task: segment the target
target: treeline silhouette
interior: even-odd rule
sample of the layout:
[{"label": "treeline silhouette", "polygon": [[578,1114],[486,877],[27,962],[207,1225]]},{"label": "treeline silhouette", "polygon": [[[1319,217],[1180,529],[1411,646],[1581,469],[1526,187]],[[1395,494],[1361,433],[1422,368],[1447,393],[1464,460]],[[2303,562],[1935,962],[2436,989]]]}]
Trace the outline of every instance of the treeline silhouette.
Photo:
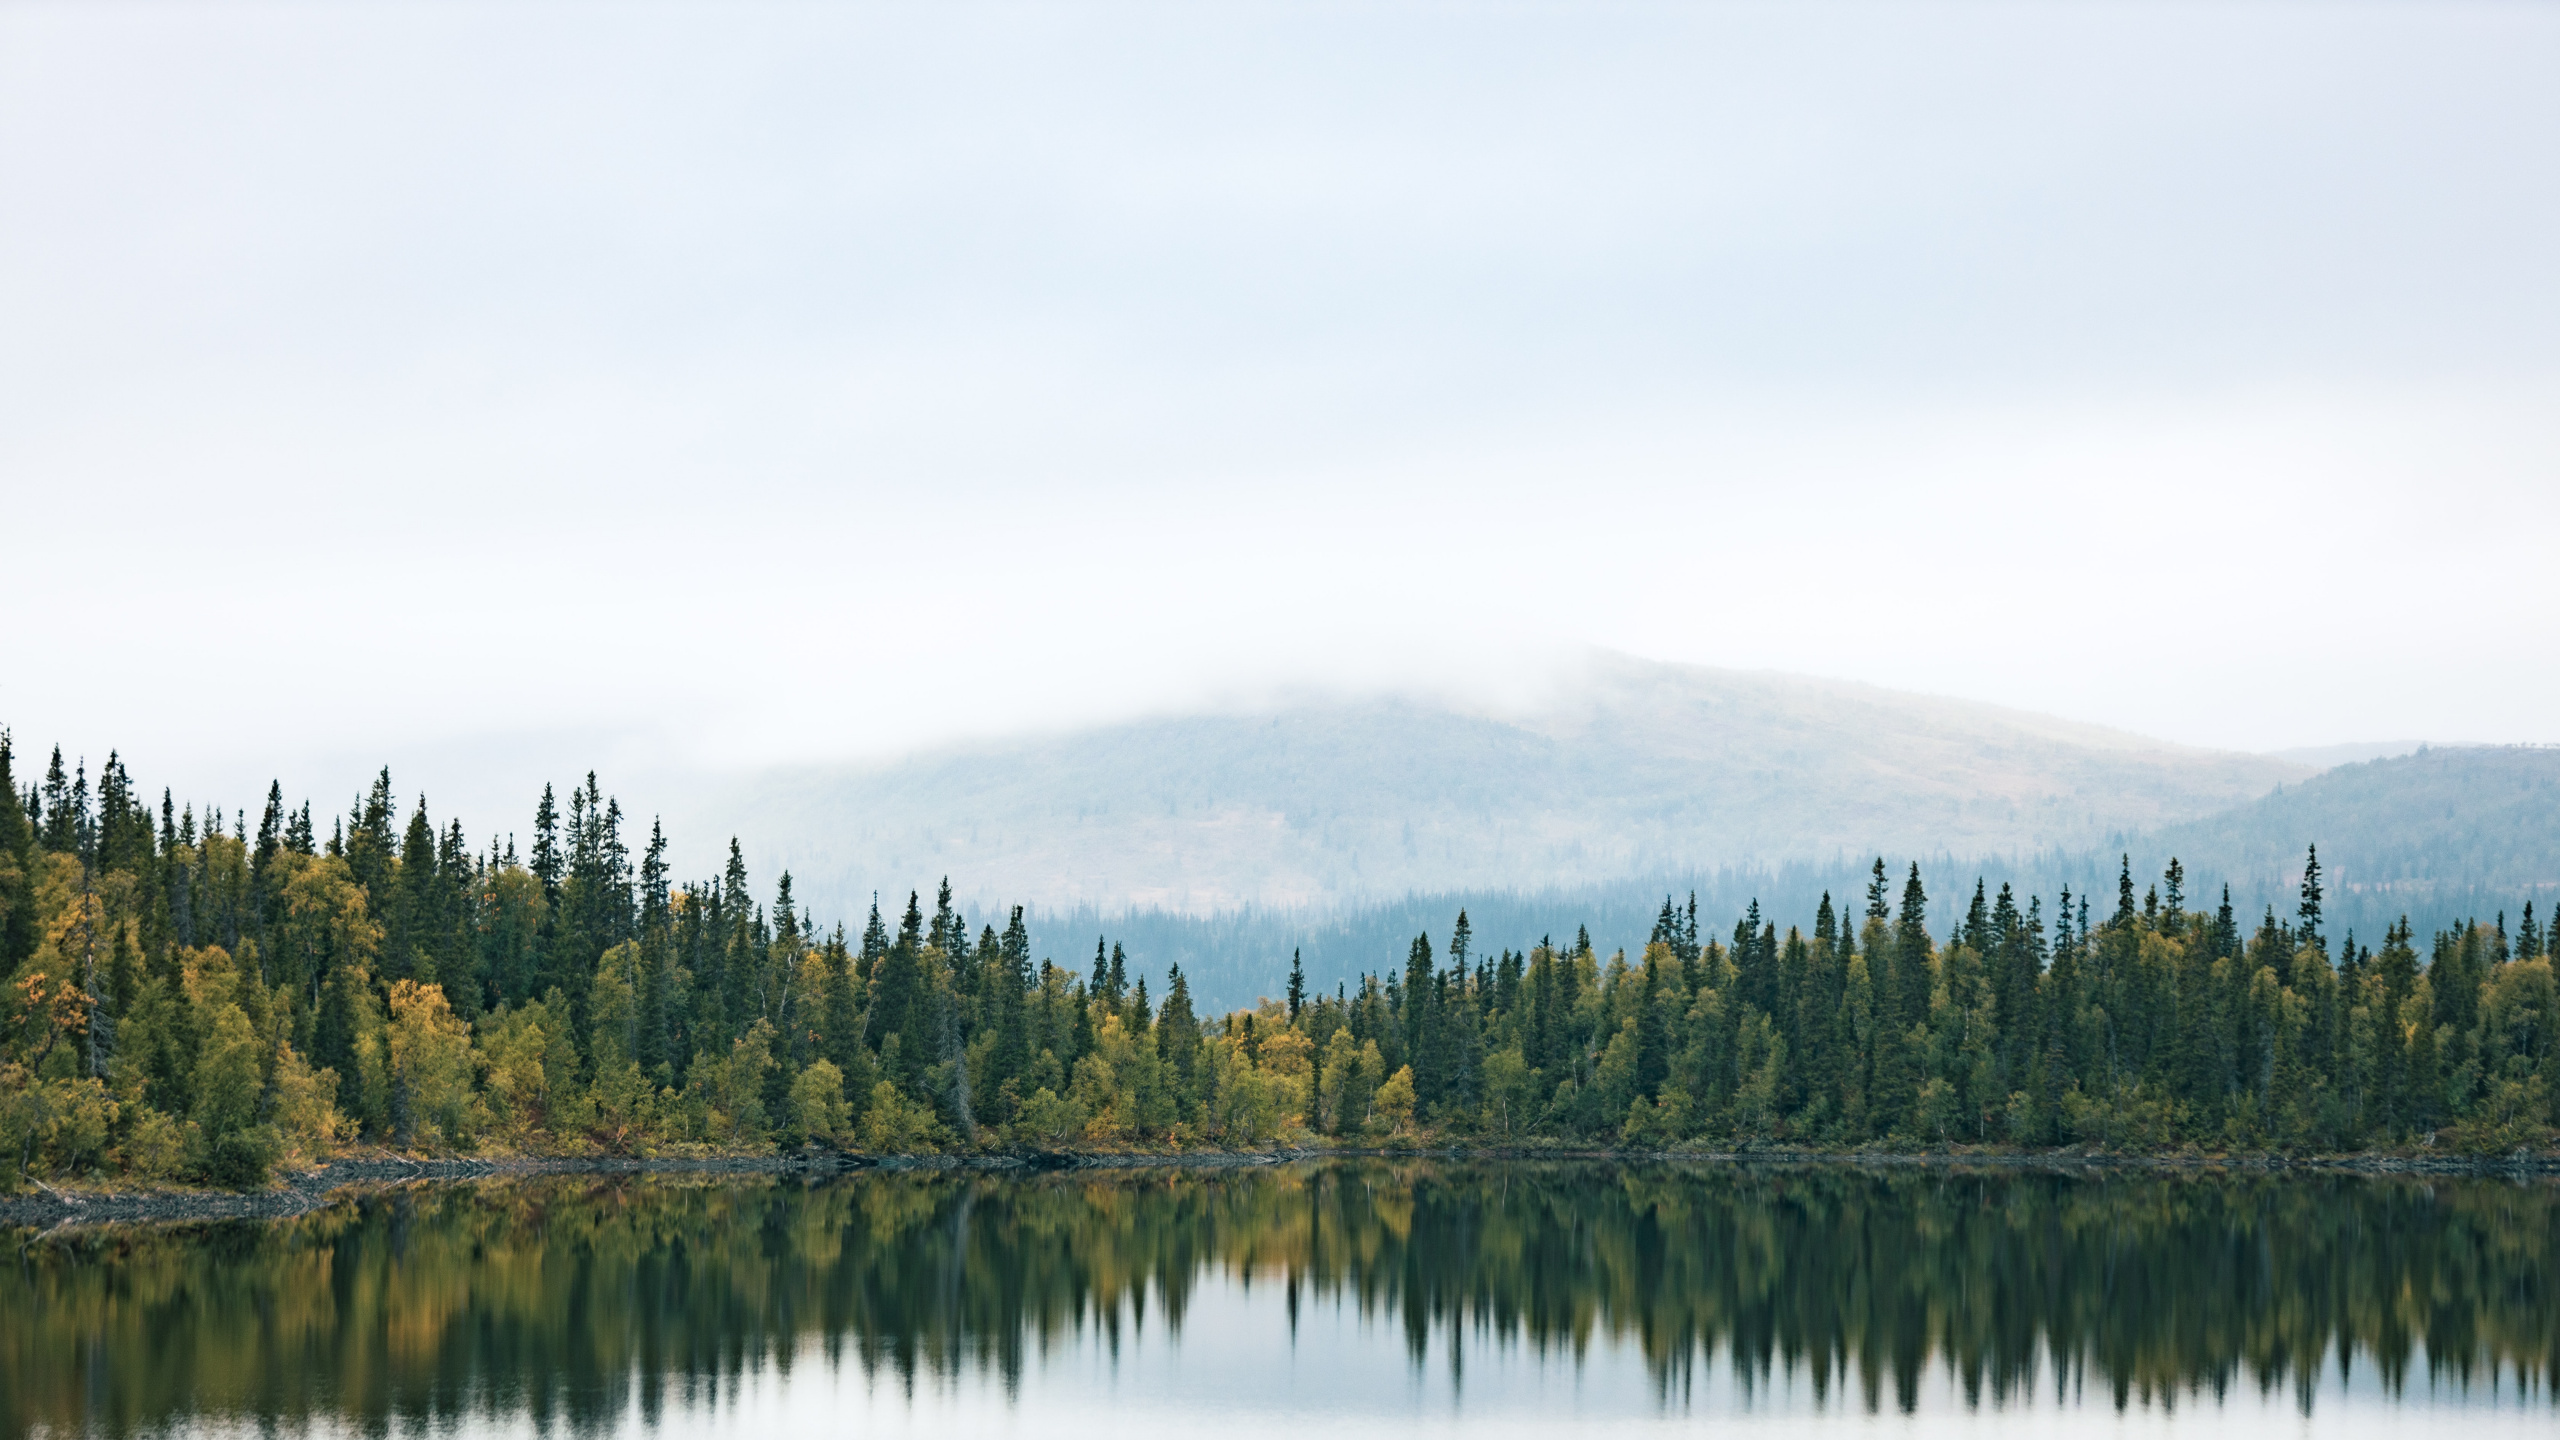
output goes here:
[{"label": "treeline silhouette", "polygon": [[859,934],[820,925],[779,877],[769,902],[756,899],[735,841],[722,875],[677,883],[654,824],[634,865],[624,812],[589,776],[561,805],[546,787],[524,857],[432,821],[422,800],[401,820],[387,770],[327,832],[273,786],[259,820],[145,802],[115,756],[91,782],[56,751],[40,782],[21,790],[0,741],[0,971],[9,976],[0,1060],[0,1178],[110,1171],[245,1184],[358,1139],[419,1148],[631,1153],[828,1144],[891,1152],[1014,1145],[1265,1145],[1282,1139],[1548,1141],[1655,1148],[1764,1145],[2312,1149],[2413,1145],[2489,1153],[2548,1143],[2560,1088],[2560,1015],[2546,933],[2531,909],[2417,938],[2404,920],[2370,945],[2326,933],[2316,851],[2291,916],[2190,907],[2177,861],[2153,884],[2120,872],[2112,905],[1974,889],[1941,932],[1916,864],[1896,883],[1876,861],[1863,897],[1822,897],[1806,930],[1749,907],[1724,937],[1666,897],[1642,953],[1599,955],[1586,936],[1484,953],[1462,911],[1444,940],[1415,935],[1401,964],[1315,994],[1294,968],[1281,1001],[1203,1016],[1178,965],[1154,995],[1121,947],[1098,939],[1089,972],[1035,959],[1018,906],[1002,932],[911,893],[893,929],[875,904]]},{"label": "treeline silhouette", "polygon": [[1235,1279],[1292,1318],[1336,1304],[1400,1330],[1416,1367],[1439,1339],[1471,1350],[1580,1356],[1596,1335],[1638,1350],[1666,1402],[1719,1362],[1746,1388],[1765,1389],[1779,1372],[1816,1404],[1913,1409],[1930,1372],[1946,1374],[1966,1404],[2173,1404],[2290,1386],[2306,1413],[2345,1370],[2365,1367],[2390,1395],[2416,1384],[2547,1405],[2560,1370],[2560,1194],[2509,1182],[1807,1166],[1341,1161],[1290,1166],[1012,1177],[912,1172],[826,1180],[559,1177],[377,1190],[285,1222],[77,1232],[27,1247],[0,1275],[0,1422],[9,1434],[154,1435],[202,1418],[290,1427],[333,1418],[370,1433],[483,1418],[589,1433],[618,1429],[634,1396],[645,1420],[712,1406],[747,1378],[851,1361],[872,1377],[990,1375],[1015,1390],[1032,1355],[1184,1326],[1208,1288]]}]

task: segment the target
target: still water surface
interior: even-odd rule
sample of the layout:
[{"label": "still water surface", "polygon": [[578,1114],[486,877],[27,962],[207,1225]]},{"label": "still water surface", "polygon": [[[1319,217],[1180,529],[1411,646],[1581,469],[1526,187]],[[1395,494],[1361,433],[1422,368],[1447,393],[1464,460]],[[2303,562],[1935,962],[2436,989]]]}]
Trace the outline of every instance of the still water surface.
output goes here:
[{"label": "still water surface", "polygon": [[297,1220],[13,1236],[14,1264],[0,1272],[0,1434],[735,1435],[1404,1435],[1534,1436],[1735,1426],[1776,1433],[2560,1434],[2560,1188],[2546,1182],[1785,1167],[1340,1162],[1290,1167],[1001,1176],[874,1172],[818,1181],[557,1176],[360,1192]]}]

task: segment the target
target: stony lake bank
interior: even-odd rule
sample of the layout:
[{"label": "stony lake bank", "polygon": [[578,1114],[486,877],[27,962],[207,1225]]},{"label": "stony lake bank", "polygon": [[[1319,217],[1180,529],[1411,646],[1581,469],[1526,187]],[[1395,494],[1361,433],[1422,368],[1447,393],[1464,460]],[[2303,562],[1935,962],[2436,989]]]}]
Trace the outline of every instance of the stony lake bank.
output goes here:
[{"label": "stony lake bank", "polygon": [[650,1157],[604,1156],[409,1157],[386,1151],[337,1159],[254,1190],[138,1186],[95,1188],[44,1184],[0,1199],[0,1226],[51,1228],[289,1217],[314,1210],[348,1188],[554,1175],[830,1176],[869,1171],[973,1171],[1029,1175],[1079,1170],[1226,1169],[1351,1159],[1475,1162],[1604,1161],[1697,1166],[1904,1167],[2062,1172],[2269,1172],[2560,1179],[2560,1152],[2521,1152],[2500,1156],[2388,1152],[2318,1155],[1980,1151],[1954,1150],[1918,1152],[1793,1150],[1687,1151],[1522,1147],[1308,1147],[1170,1152],[1083,1150],[901,1155],[818,1149],[787,1153]]}]

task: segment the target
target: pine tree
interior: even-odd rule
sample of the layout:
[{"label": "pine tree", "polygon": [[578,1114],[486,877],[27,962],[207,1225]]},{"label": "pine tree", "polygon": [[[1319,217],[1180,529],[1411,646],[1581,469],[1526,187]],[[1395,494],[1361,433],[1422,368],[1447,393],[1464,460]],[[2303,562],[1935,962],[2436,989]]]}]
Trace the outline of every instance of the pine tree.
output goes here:
[{"label": "pine tree", "polygon": [[[1304,1005],[1305,989],[1305,979],[1301,953],[1293,948],[1292,964],[1287,985],[1287,1003],[1290,1020],[1293,1025],[1298,1021]],[[1176,980],[1179,976],[1178,966],[1173,971]],[[1461,926],[1465,922],[1461,911]]]}]

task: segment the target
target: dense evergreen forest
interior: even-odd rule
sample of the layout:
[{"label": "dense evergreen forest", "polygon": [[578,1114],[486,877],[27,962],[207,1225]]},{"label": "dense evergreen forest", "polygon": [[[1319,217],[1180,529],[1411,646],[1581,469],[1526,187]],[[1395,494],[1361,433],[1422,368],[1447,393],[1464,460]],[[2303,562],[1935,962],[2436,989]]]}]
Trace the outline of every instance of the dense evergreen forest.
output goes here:
[{"label": "dense evergreen forest", "polygon": [[1586,937],[1480,952],[1462,911],[1445,937],[1415,935],[1401,963],[1316,994],[1293,967],[1281,998],[1223,1015],[1201,1015],[1177,966],[1154,995],[1121,948],[1098,939],[1089,971],[1034,959],[1020,908],[974,935],[949,900],[872,909],[858,935],[809,915],[784,875],[759,899],[734,842],[723,874],[679,883],[656,824],[644,839],[594,779],[540,799],[526,855],[397,803],[388,772],[327,828],[272,787],[257,821],[148,801],[113,755],[92,781],[58,752],[24,789],[0,738],[0,957],[8,1029],[0,1053],[0,1180],[113,1172],[239,1184],[354,1144],[449,1150],[636,1153],[834,1144],[881,1152],[1066,1145],[1257,1146],[1283,1141],[1559,1142],[1640,1147],[1982,1146],[2329,1150],[2404,1145],[2490,1153],[2549,1142],[2560,1085],[2560,1016],[2547,931],[2531,908],[2419,938],[2404,920],[2369,944],[2327,933],[2316,852],[2293,914],[2235,915],[2227,894],[2192,907],[2175,860],[2155,882],[2121,872],[2114,897],[1970,892],[1936,913],[1916,865],[1785,928],[1752,903],[1724,937],[1667,897],[1642,954],[1600,956]]}]

